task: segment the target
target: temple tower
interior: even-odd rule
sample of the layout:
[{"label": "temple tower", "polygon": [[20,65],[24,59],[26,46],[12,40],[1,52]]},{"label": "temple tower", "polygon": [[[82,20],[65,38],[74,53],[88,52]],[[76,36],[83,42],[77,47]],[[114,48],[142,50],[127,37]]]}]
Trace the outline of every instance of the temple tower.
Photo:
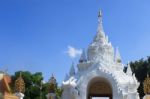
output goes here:
[{"label": "temple tower", "polygon": [[94,97],[100,98],[104,97],[110,99],[139,99],[139,94],[138,96],[137,88],[139,87],[139,83],[132,72],[130,66],[128,66],[128,72],[126,73],[123,72],[124,65],[121,60],[122,60],[118,48],[115,50],[104,31],[102,23],[103,23],[102,17],[103,17],[102,11],[99,11],[98,16],[98,23],[97,32],[93,40],[90,44],[87,49],[87,51],[83,51],[83,52],[80,59],[79,58],[79,62],[77,65],[77,71],[72,73],[72,75],[67,75],[65,79],[62,84],[63,91],[62,95],[62,99],[94,99]]}]

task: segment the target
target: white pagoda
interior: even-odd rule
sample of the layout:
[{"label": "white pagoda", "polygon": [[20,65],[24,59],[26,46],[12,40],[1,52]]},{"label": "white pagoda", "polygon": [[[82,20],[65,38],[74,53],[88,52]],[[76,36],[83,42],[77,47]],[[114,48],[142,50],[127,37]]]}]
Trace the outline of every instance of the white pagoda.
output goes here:
[{"label": "white pagoda", "polygon": [[83,51],[83,52],[79,61],[78,66],[77,64],[78,71],[75,72],[74,65],[72,65],[69,74],[67,74],[65,79],[62,84],[63,93],[62,94],[62,99],[139,99],[139,95],[137,91],[138,86],[139,88],[139,83],[132,72],[130,67],[129,65],[126,73],[123,72],[124,66],[124,64],[122,64],[121,57],[118,49],[115,51],[108,39],[108,36],[106,36],[103,29],[102,20],[102,13],[100,10],[98,17],[98,26],[97,33],[93,40],[93,41],[89,46],[87,51]]}]

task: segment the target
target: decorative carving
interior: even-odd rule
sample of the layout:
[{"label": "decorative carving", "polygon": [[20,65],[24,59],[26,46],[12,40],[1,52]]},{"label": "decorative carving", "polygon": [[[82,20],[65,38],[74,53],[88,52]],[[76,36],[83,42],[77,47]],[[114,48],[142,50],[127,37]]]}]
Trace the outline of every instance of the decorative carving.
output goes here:
[{"label": "decorative carving", "polygon": [[24,93],[25,91],[25,83],[22,77],[22,75],[20,71],[20,76],[19,77],[15,82],[15,91],[19,93]]},{"label": "decorative carving", "polygon": [[[72,97],[76,97],[80,95],[79,89],[77,85],[76,84],[76,79],[73,77],[71,77],[68,81],[64,82],[63,81],[63,86],[62,86],[64,90],[63,91],[64,95],[66,93],[68,94],[68,97],[66,98],[71,99],[73,98],[74,99],[76,99]],[[72,94],[69,94],[67,93],[71,93]],[[70,97],[70,98],[69,98],[69,97]]]}]

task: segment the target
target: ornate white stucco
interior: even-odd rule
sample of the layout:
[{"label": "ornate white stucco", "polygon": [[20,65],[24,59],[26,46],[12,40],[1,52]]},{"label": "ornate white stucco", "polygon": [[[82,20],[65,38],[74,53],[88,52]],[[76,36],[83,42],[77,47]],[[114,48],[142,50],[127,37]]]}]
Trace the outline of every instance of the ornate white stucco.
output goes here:
[{"label": "ornate white stucco", "polygon": [[79,63],[77,66],[78,70],[75,74],[74,67],[74,65],[73,64],[70,70],[69,75],[67,74],[65,79],[62,84],[63,91],[62,98],[63,99],[87,99],[88,89],[90,83],[94,78],[99,79],[104,79],[108,82],[109,82],[112,89],[112,98],[115,99],[139,99],[139,96],[137,92],[137,89],[139,85],[139,83],[136,79],[134,74],[132,72],[130,66],[128,66],[127,73],[125,73],[123,72],[124,64],[122,64],[121,60],[121,56],[118,49],[115,52],[113,47],[111,44],[108,39],[108,36],[105,35],[102,24],[102,14],[100,10],[98,17],[98,27],[96,36],[95,36],[93,41],[89,46],[87,52],[87,54],[84,50],[79,61]]}]

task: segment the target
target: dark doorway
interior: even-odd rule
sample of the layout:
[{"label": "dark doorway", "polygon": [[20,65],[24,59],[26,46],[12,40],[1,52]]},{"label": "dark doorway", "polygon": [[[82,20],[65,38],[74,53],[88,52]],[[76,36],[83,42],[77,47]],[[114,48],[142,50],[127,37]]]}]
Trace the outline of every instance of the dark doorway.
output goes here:
[{"label": "dark doorway", "polygon": [[92,79],[88,86],[87,97],[87,99],[112,99],[112,89],[111,85],[106,79],[102,78],[96,78]]}]

